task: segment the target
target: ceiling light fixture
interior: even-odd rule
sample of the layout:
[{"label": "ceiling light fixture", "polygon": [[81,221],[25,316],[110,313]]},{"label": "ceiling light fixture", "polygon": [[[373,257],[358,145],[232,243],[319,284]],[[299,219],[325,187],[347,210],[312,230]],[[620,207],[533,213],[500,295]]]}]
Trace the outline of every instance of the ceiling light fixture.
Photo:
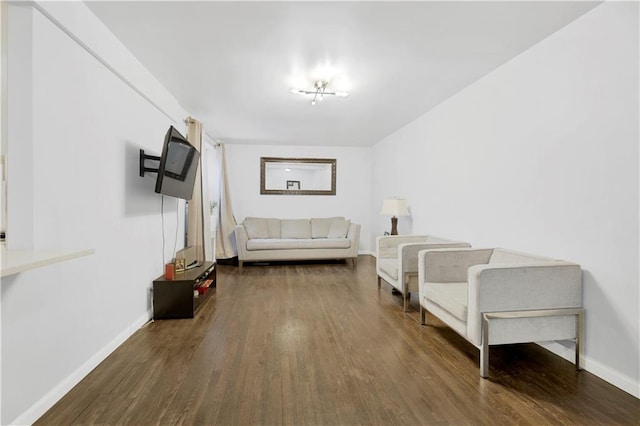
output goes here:
[{"label": "ceiling light fixture", "polygon": [[315,105],[324,99],[324,96],[332,96],[345,97],[349,95],[349,92],[339,91],[327,91],[327,86],[330,82],[326,80],[317,80],[314,84],[314,90],[291,89],[291,93],[303,95],[313,95],[313,99],[311,101],[311,105]]}]

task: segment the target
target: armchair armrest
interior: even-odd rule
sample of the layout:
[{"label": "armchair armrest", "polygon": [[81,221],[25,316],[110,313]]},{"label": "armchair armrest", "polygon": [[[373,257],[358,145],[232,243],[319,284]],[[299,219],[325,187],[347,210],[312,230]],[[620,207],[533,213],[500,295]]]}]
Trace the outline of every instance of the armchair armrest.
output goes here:
[{"label": "armchair armrest", "polygon": [[582,307],[582,289],[581,266],[574,263],[563,261],[543,261],[512,264],[497,264],[479,265],[469,268],[468,275],[468,316],[467,331],[471,341],[479,341],[481,333],[481,315],[485,312],[493,312],[538,310],[572,308]]},{"label": "armchair armrest", "polygon": [[441,243],[433,242],[426,242],[424,243],[403,243],[398,246],[397,254],[399,261],[399,274],[410,273],[418,273],[418,253],[423,250],[441,249],[450,248],[469,248],[470,244],[462,242]]},{"label": "armchair armrest", "polygon": [[414,243],[427,242],[430,236],[424,235],[393,235],[391,236],[380,236],[376,238],[376,257],[381,258],[397,258],[398,252],[398,245],[406,243]]},{"label": "armchair armrest", "polygon": [[469,301],[476,301],[479,312],[492,312],[582,307],[582,291],[581,266],[574,263],[565,261],[543,261],[512,264],[496,264],[478,265],[470,267],[468,272],[469,292]]},{"label": "armchair armrest", "polygon": [[424,250],[419,252],[418,271],[419,269],[419,281],[421,284],[425,282],[466,282],[468,277],[468,270],[471,266],[488,263],[494,249],[462,248],[444,248],[433,250]]}]

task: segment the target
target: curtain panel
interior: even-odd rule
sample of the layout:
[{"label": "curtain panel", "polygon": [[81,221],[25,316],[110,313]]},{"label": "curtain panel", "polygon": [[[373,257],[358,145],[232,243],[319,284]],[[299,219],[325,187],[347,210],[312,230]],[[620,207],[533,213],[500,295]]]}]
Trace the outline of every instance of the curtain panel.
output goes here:
[{"label": "curtain panel", "polygon": [[218,148],[220,152],[218,156],[219,185],[218,220],[216,239],[216,257],[219,259],[228,259],[237,256],[237,250],[234,231],[237,222],[233,214],[226,168],[225,148],[225,144],[220,144]]}]

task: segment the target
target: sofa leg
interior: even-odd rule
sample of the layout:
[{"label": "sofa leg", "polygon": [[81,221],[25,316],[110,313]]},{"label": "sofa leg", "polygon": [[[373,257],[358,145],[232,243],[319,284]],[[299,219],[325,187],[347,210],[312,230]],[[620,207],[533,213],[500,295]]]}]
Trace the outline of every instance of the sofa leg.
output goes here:
[{"label": "sofa leg", "polygon": [[243,266],[243,262],[242,260],[238,260],[239,270],[242,270]]},{"label": "sofa leg", "polygon": [[483,379],[488,377],[489,355],[489,323],[487,318],[483,314],[482,319],[481,332],[482,330],[481,336],[482,342],[480,350],[480,375]]},{"label": "sofa leg", "polygon": [[377,276],[377,284],[379,290],[381,287],[381,277],[379,276]]},{"label": "sofa leg", "polygon": [[420,305],[420,311],[421,325],[427,325],[426,322],[426,312],[421,303]]},{"label": "sofa leg", "polygon": [[352,266],[353,268],[357,267],[357,257],[353,257],[355,258],[352,258]]},{"label": "sofa leg", "polygon": [[408,292],[403,295],[403,304],[404,312],[408,312],[408,307],[410,296],[410,292],[409,294]]}]

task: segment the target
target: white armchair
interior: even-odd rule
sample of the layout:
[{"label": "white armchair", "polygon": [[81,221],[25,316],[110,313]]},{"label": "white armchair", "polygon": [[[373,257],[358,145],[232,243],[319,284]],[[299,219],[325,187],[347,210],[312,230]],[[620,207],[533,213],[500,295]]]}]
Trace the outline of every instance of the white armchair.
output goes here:
[{"label": "white armchair", "polygon": [[404,306],[404,312],[408,311],[409,294],[418,292],[418,254],[420,250],[453,247],[471,247],[468,243],[452,241],[427,235],[394,235],[378,237],[376,241],[376,267],[378,288],[380,288],[382,280],[388,283],[403,296]]},{"label": "white armchair", "polygon": [[418,273],[421,323],[426,324],[425,309],[434,314],[454,330],[480,349],[480,373],[482,377],[488,377],[489,345],[561,340],[575,340],[575,366],[579,370],[583,322],[581,267],[574,263],[531,255],[496,248],[492,249],[460,249],[426,250],[419,253]]}]

